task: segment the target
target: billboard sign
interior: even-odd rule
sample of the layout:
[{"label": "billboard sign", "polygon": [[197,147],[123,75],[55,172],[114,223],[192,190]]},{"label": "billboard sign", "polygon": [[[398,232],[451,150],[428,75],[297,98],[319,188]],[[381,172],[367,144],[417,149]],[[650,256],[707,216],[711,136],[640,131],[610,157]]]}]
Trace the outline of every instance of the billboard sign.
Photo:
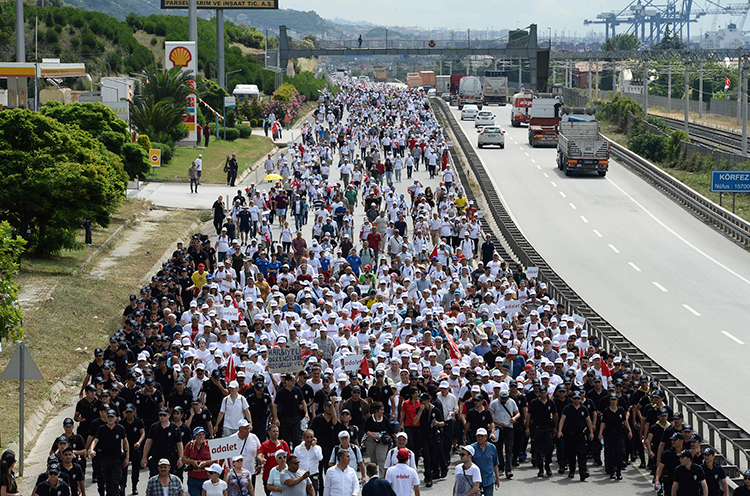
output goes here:
[{"label": "billboard sign", "polygon": [[[167,41],[165,44],[165,65],[167,70],[176,67],[180,67],[188,72],[192,76],[191,85],[195,89],[195,78],[197,74],[197,53],[196,42],[184,41]],[[183,121],[189,132],[186,141],[193,143],[197,140],[196,120],[197,118],[197,102],[195,94],[190,94],[187,98],[187,110],[183,117]]]}]

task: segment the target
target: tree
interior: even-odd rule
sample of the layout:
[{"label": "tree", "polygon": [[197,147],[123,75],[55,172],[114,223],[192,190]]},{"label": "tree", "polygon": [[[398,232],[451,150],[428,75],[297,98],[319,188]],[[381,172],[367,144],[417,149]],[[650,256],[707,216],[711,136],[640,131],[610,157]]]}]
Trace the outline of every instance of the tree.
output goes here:
[{"label": "tree", "polygon": [[682,50],[687,48],[681,39],[672,34],[669,25],[667,25],[661,40],[658,43],[654,45],[654,49],[659,50]]},{"label": "tree", "polygon": [[19,266],[18,260],[27,242],[19,236],[14,235],[12,227],[6,220],[0,224],[0,296],[0,333],[0,339],[10,339],[16,342],[22,335],[24,330],[20,327],[22,320],[21,308],[17,301],[18,286],[14,280],[18,273]]},{"label": "tree", "polygon": [[127,177],[121,159],[88,133],[73,125],[65,125],[50,117],[25,109],[13,109],[0,112],[0,169],[4,172],[0,177],[0,220],[7,220],[15,231],[28,242],[28,250],[37,255],[55,253],[64,248],[77,248],[76,233],[84,219],[89,218],[95,225],[108,226],[111,214],[123,200],[127,182]]},{"label": "tree", "polygon": [[64,105],[55,100],[44,105],[41,110],[42,114],[53,118],[68,126],[75,125],[87,132],[104,144],[109,151],[121,157],[125,170],[131,179],[139,178],[144,179],[150,168],[147,154],[142,156],[132,149],[127,124],[121,119],[108,107],[100,103],[75,103]]},{"label": "tree", "polygon": [[641,44],[636,34],[619,34],[607,40],[600,48],[604,51],[630,51],[639,50]]},{"label": "tree", "polygon": [[143,93],[141,97],[130,101],[130,118],[132,126],[141,134],[146,134],[158,142],[170,142],[178,141],[186,136],[187,129],[182,122],[182,115],[187,111],[187,99],[189,95],[197,91],[191,87],[191,78],[188,72],[183,70],[179,66],[168,70],[160,70],[152,69],[146,72],[147,81],[143,86]]}]

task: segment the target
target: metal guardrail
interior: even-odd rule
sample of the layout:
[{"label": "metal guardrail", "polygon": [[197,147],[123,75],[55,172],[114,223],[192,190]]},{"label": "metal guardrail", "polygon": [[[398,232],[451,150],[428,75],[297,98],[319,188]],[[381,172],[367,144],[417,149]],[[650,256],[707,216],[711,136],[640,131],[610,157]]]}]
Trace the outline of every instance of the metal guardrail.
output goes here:
[{"label": "metal guardrail", "polygon": [[[522,234],[500,200],[488,174],[471,144],[445,102],[437,98],[431,98],[432,105],[440,111],[436,113],[452,131],[456,144],[460,146],[478,182],[492,215],[515,258],[526,266],[539,267],[539,279],[547,284],[549,295],[564,306],[567,313],[576,313],[586,318],[585,327],[591,336],[599,338],[602,349],[627,359],[651,378],[658,380],[661,388],[665,391],[667,403],[676,411],[682,411],[686,422],[692,424],[694,431],[702,436],[704,443],[714,447],[719,453],[720,461],[728,476],[741,485],[742,472],[750,467],[750,434],[723,415],[693,392],[684,384],[649,357],[589,306],[548,264]],[[466,184],[466,176],[460,165],[456,152],[451,150],[460,179]]]},{"label": "metal guardrail", "polygon": [[609,139],[611,153],[618,161],[646,179],[668,196],[710,223],[715,228],[734,241],[745,246],[750,245],[750,223],[713,202],[633,152]]}]

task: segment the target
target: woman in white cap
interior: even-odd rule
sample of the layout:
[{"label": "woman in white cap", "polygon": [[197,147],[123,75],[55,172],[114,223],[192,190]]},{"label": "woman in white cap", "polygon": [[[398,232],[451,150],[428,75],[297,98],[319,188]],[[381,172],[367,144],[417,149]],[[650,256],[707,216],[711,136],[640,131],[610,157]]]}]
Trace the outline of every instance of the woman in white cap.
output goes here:
[{"label": "woman in white cap", "polygon": [[[215,463],[206,469],[210,478],[203,483],[202,492],[202,496],[227,496],[227,482],[221,479],[222,467],[217,463]],[[159,496],[157,495],[148,495],[151,496]]]},{"label": "woman in white cap", "polygon": [[243,467],[244,459],[242,455],[239,455],[232,458],[232,467],[227,473],[225,479],[228,485],[227,496],[255,496],[253,484],[251,484],[251,473]]}]

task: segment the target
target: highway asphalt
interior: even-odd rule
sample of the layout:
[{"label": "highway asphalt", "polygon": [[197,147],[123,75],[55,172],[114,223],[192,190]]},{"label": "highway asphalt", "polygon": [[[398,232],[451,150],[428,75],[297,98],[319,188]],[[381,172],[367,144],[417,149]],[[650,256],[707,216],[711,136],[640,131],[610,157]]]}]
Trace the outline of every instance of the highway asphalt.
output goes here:
[{"label": "highway asphalt", "polygon": [[[750,331],[747,325],[750,309],[746,303],[750,288],[750,257],[746,251],[697,219],[643,180],[616,162],[610,161],[610,171],[604,179],[595,174],[567,177],[557,169],[555,148],[534,149],[528,144],[526,127],[510,127],[510,107],[491,106],[497,122],[506,132],[505,149],[494,148],[476,149],[504,203],[526,237],[559,275],[591,306],[647,354],[719,411],[744,428],[750,430],[750,421],[743,398],[745,389],[743,377],[750,377],[750,363],[747,359]],[[475,147],[476,133],[473,122],[465,121],[460,125]],[[457,107],[451,107],[454,117],[461,119]]]}]

